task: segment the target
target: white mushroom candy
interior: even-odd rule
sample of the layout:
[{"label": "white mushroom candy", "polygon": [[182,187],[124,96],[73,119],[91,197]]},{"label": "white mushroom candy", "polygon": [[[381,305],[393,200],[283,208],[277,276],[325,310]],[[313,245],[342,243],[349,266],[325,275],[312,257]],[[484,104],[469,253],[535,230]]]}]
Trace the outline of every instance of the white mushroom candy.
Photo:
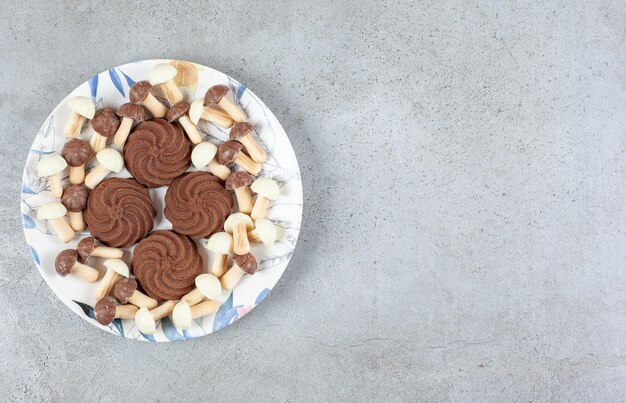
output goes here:
[{"label": "white mushroom candy", "polygon": [[56,233],[58,237],[62,242],[67,243],[73,239],[74,235],[74,231],[65,220],[65,214],[67,213],[67,209],[59,202],[50,202],[40,207],[37,213],[37,218],[41,220],[47,220],[48,222]]},{"label": "white mushroom candy", "polygon": [[276,241],[277,235],[276,226],[269,220],[263,218],[255,221],[255,228],[248,232],[248,238],[250,242],[261,242],[266,245],[272,245]]},{"label": "white mushroom candy", "polygon": [[63,157],[55,153],[43,156],[38,162],[37,167],[37,173],[39,177],[49,177],[50,192],[54,198],[61,198],[63,193],[62,182],[62,174],[68,164]]},{"label": "white mushroom candy", "polygon": [[124,163],[122,155],[117,151],[110,148],[106,148],[96,154],[97,161],[99,162],[99,165],[92,169],[85,178],[85,184],[88,188],[93,189],[111,172],[119,173],[124,167]]},{"label": "white mushroom candy", "polygon": [[109,259],[103,262],[103,264],[107,269],[105,274],[98,286],[94,291],[93,297],[98,301],[111,293],[110,292],[121,276],[126,277],[130,277],[130,272],[126,263],[119,259]]},{"label": "white mushroom candy", "polygon": [[257,193],[257,198],[251,213],[251,217],[255,220],[257,220],[265,217],[270,200],[274,200],[279,197],[280,189],[275,181],[266,177],[260,177],[251,186],[251,190]]},{"label": "white mushroom candy", "polygon": [[206,273],[207,274],[202,274],[196,277],[195,282],[196,288],[182,297],[181,300],[186,302],[191,305],[195,305],[201,301],[206,297],[207,299],[214,300],[219,298],[221,294],[221,285],[219,280],[215,275]]},{"label": "white mushroom candy", "polygon": [[177,73],[177,69],[169,63],[161,63],[152,68],[149,73],[149,80],[150,84],[155,85],[159,84],[166,98],[172,103],[176,103],[182,101],[184,97],[182,92],[176,85],[173,80]]},{"label": "white mushroom candy", "polygon": [[217,151],[217,147],[213,144],[209,142],[201,142],[194,147],[191,156],[191,160],[193,164],[197,169],[201,169],[207,167],[210,172],[221,179],[225,181],[231,172],[227,166],[219,164],[215,158]]},{"label": "white mushroom candy", "polygon": [[68,121],[64,129],[64,135],[68,138],[74,138],[78,136],[86,119],[92,119],[95,113],[95,104],[87,97],[78,96],[68,100],[67,105],[72,111]]},{"label": "white mushroom candy", "polygon": [[156,321],[168,316],[173,310],[176,304],[176,301],[166,301],[157,307],[150,310],[146,307],[142,307],[135,313],[135,323],[140,331],[145,334],[154,334],[156,331]]},{"label": "white mushroom candy", "polygon": [[233,235],[233,250],[236,255],[244,255],[250,251],[249,241],[247,235],[247,231],[253,229],[253,223],[251,218],[247,215],[243,213],[234,213],[227,218],[224,224],[225,231]]},{"label": "white mushroom candy", "polygon": [[211,300],[207,300],[191,306],[187,302],[183,301],[178,302],[174,308],[172,314],[172,319],[175,325],[184,330],[191,328],[192,320],[197,318],[214,314],[218,310],[219,306],[217,302]]},{"label": "white mushroom candy", "polygon": [[233,252],[233,239],[232,235],[226,232],[219,232],[213,234],[208,240],[204,242],[204,247],[215,254],[210,271],[213,275],[219,278],[225,273],[228,255]]},{"label": "white mushroom candy", "polygon": [[198,124],[200,119],[208,121],[221,127],[227,129],[233,126],[234,122],[227,113],[210,106],[205,106],[203,99],[199,98],[192,102],[188,113],[190,120],[196,125]]}]

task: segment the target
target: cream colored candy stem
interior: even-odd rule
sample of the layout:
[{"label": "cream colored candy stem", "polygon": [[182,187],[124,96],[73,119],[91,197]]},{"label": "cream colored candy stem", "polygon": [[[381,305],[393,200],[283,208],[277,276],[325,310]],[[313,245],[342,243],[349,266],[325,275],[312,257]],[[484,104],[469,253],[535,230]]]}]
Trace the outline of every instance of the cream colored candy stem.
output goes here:
[{"label": "cream colored candy stem", "polygon": [[246,120],[246,117],[242,110],[236,105],[225,95],[218,103],[218,104],[234,121],[238,122],[242,122]]},{"label": "cream colored candy stem", "polygon": [[69,179],[71,184],[79,184],[83,183],[85,176],[85,166],[83,163],[83,165],[76,167],[74,167],[70,166],[69,173]]},{"label": "cream colored candy stem", "polygon": [[261,241],[261,239],[256,230],[257,229],[255,229],[248,231],[247,234],[249,242],[254,243],[260,243]]},{"label": "cream colored candy stem", "polygon": [[240,137],[238,140],[243,144],[251,158],[256,162],[261,163],[265,162],[267,158],[267,155],[265,151],[256,141],[249,133],[245,135]]},{"label": "cream colored candy stem", "polygon": [[77,276],[90,283],[96,282],[99,276],[99,271],[91,267],[78,262],[76,262],[72,269],[72,273],[76,274]]},{"label": "cream colored candy stem", "polygon": [[214,314],[218,310],[219,306],[218,303],[212,300],[208,300],[201,302],[190,307],[191,314],[192,320],[197,318]]},{"label": "cream colored candy stem", "polygon": [[239,211],[243,213],[250,214],[253,208],[252,197],[248,186],[242,186],[235,189],[235,193],[239,207]]},{"label": "cream colored candy stem", "polygon": [[136,313],[138,309],[138,307],[134,305],[127,304],[125,305],[120,305],[116,306],[116,309],[115,318],[124,319],[134,319]]},{"label": "cream colored candy stem", "polygon": [[220,254],[215,254],[212,265],[210,271],[210,273],[219,278],[226,272],[227,256],[228,255]]},{"label": "cream colored candy stem", "polygon": [[214,114],[222,117],[232,121],[232,120],[230,117],[230,115],[216,105],[205,106],[206,109],[210,109]]},{"label": "cream colored candy stem", "polygon": [[176,85],[171,79],[161,84],[161,89],[163,90],[164,94],[169,101],[174,104],[183,100],[184,96],[180,89]]},{"label": "cream colored candy stem", "polygon": [[149,110],[153,117],[157,118],[161,118],[165,116],[167,112],[167,107],[162,103],[153,95],[149,92],[147,96],[142,102],[143,106],[144,106]]},{"label": "cream colored candy stem", "polygon": [[57,217],[59,218],[49,219],[48,221],[60,240],[65,243],[70,242],[74,237],[75,233],[73,229],[69,226],[64,217]]},{"label": "cream colored candy stem", "polygon": [[121,259],[123,256],[123,250],[116,248],[109,247],[105,246],[96,246],[92,252],[91,255],[96,257],[100,257],[114,259]]},{"label": "cream colored candy stem", "polygon": [[158,306],[158,301],[157,301],[150,297],[137,290],[136,290],[127,301],[138,307],[145,307],[149,309],[152,309]]},{"label": "cream colored candy stem", "polygon": [[85,180],[85,185],[90,189],[94,189],[110,172],[103,164],[99,164],[86,175]]},{"label": "cream colored candy stem", "polygon": [[176,304],[176,302],[174,301],[168,300],[159,306],[150,310],[150,312],[152,316],[155,321],[163,318],[169,315],[173,310]]},{"label": "cream colored candy stem", "polygon": [[85,121],[85,117],[74,111],[72,111],[68,121],[64,129],[64,134],[66,138],[74,138],[78,136]]},{"label": "cream colored candy stem", "polygon": [[108,295],[120,276],[118,273],[111,269],[107,269],[104,276],[100,282],[95,290],[93,295],[96,300],[97,301],[103,298]]},{"label": "cream colored candy stem", "polygon": [[133,124],[133,119],[127,117],[123,117],[119,127],[117,131],[114,136],[114,144],[120,147],[124,145],[127,139]]},{"label": "cream colored candy stem", "polygon": [[50,189],[52,197],[57,198],[61,198],[63,193],[62,180],[62,176],[61,172],[54,174],[49,177],[49,181]]},{"label": "cream colored candy stem", "polygon": [[239,152],[234,162],[249,173],[253,175],[258,175],[262,168],[261,164],[257,163],[251,159],[248,155],[243,152]]},{"label": "cream colored candy stem", "polygon": [[243,223],[238,223],[234,226],[233,231],[233,238],[234,242],[233,245],[233,249],[234,253],[239,255],[243,255],[250,252],[250,245],[247,236],[247,231],[246,224],[242,222]]},{"label": "cream colored candy stem", "polygon": [[241,269],[237,264],[233,264],[230,270],[221,277],[220,281],[224,290],[232,290],[246,272]]},{"label": "cream colored candy stem", "polygon": [[251,213],[251,217],[253,220],[257,220],[265,217],[269,203],[269,199],[260,195],[258,195],[252,211]]},{"label": "cream colored candy stem", "polygon": [[206,120],[224,128],[229,128],[233,126],[234,122],[229,115],[224,112],[218,110],[210,107],[204,107],[200,119]]},{"label": "cream colored candy stem", "polygon": [[223,180],[226,180],[227,178],[231,173],[230,169],[226,166],[218,163],[215,159],[212,159],[207,166],[209,171],[214,175],[218,177]]},{"label": "cream colored candy stem", "polygon": [[198,144],[202,142],[202,136],[197,128],[191,121],[187,115],[182,115],[179,119],[180,124],[182,125],[186,133],[193,144]]},{"label": "cream colored candy stem", "polygon": [[85,223],[82,210],[78,212],[69,212],[69,219],[71,228],[75,231],[81,231],[85,229]]},{"label": "cream colored candy stem", "polygon": [[187,304],[191,305],[195,305],[204,299],[204,295],[202,293],[198,288],[194,288],[194,289],[182,297],[181,300],[186,302]]},{"label": "cream colored candy stem", "polygon": [[96,132],[94,132],[90,140],[90,146],[93,152],[96,154],[100,151],[106,147],[107,139],[107,137],[103,136],[102,136]]}]

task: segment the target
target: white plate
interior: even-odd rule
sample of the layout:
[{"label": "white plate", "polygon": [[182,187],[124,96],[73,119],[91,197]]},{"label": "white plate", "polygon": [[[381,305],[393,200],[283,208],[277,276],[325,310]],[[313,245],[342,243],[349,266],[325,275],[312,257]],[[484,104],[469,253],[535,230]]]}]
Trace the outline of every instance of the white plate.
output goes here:
[{"label": "white plate", "polygon": [[[69,115],[67,100],[75,96],[90,96],[97,108],[106,107],[116,108],[128,101],[128,91],[135,81],[147,80],[149,71],[154,65],[171,60],[147,60],[116,67],[96,75],[70,93],[50,114],[37,134],[25,164],[21,193],[21,209],[26,239],[37,268],[49,286],[70,309],[95,326],[121,336],[133,339],[161,342],[190,339],[212,333],[231,324],[249,312],[266,297],[282,275],[292,255],[299,234],[303,201],[301,179],[297,160],[287,135],[276,118],[263,102],[242,84],[220,72],[204,66],[185,62],[179,68],[187,71],[183,89],[187,102],[202,97],[208,88],[219,83],[229,86],[255,126],[269,156],[260,175],[270,177],[277,181],[281,189],[280,197],[269,206],[268,218],[274,222],[279,230],[279,240],[272,246],[253,246],[252,251],[259,263],[259,270],[254,276],[244,276],[231,293],[223,292],[220,309],[215,315],[197,319],[189,330],[178,329],[169,318],[162,319],[155,335],[142,335],[131,320],[115,320],[110,326],[102,326],[94,320],[92,306],[96,303],[91,294],[95,286],[88,284],[73,276],[61,277],[55,272],[54,261],[57,253],[66,248],[74,248],[79,240],[89,234],[80,232],[70,244],[61,243],[47,224],[36,217],[38,207],[54,199],[50,195],[47,178],[37,178],[36,165],[41,156],[54,152],[60,153],[64,143],[63,128]],[[154,229],[171,229],[171,224],[163,217],[163,199],[166,187],[149,190],[158,212]],[[201,120],[199,128],[207,135],[207,139],[217,144],[227,139],[228,131]],[[198,243],[207,271],[212,256]],[[83,129],[80,138],[89,139],[93,131],[88,123]],[[129,173],[125,170],[114,176],[129,177]],[[94,266],[101,267],[101,262],[95,260]]]}]

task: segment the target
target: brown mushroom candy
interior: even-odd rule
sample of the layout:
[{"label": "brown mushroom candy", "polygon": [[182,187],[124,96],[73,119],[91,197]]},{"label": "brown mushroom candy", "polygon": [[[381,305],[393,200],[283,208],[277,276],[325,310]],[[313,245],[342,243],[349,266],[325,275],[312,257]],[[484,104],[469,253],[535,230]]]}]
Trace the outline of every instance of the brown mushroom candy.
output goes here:
[{"label": "brown mushroom candy", "polygon": [[252,210],[253,206],[252,198],[249,187],[254,181],[254,177],[248,173],[243,171],[238,171],[230,174],[227,178],[225,184],[225,188],[228,190],[234,190],[238,204],[240,212],[250,214]]},{"label": "brown mushroom candy", "polygon": [[86,141],[78,139],[71,139],[64,145],[61,153],[63,157],[67,162],[70,167],[69,174],[69,179],[71,184],[79,184],[83,183],[85,176],[85,165],[92,154],[89,144]]},{"label": "brown mushroom candy", "polygon": [[138,309],[135,305],[117,305],[113,297],[105,297],[97,301],[94,307],[94,317],[99,323],[105,326],[109,324],[115,319],[134,319],[136,313]]},{"label": "brown mushroom candy", "polygon": [[190,107],[190,104],[184,101],[181,101],[174,104],[166,114],[166,118],[169,122],[173,122],[178,120],[193,144],[198,144],[202,142],[202,136],[196,126],[192,122],[187,114]]},{"label": "brown mushroom candy", "polygon": [[267,155],[265,151],[255,140],[252,135],[255,131],[255,127],[251,124],[247,122],[238,122],[231,128],[229,136],[230,140],[236,140],[242,143],[250,156],[255,162],[262,163],[266,161]]},{"label": "brown mushroom candy", "polygon": [[262,169],[262,165],[254,161],[246,154],[242,151],[243,145],[237,141],[229,140],[223,143],[218,147],[217,158],[220,164],[226,165],[234,162],[236,164],[252,175],[257,175]]},{"label": "brown mushroom candy", "polygon": [[83,212],[86,208],[89,191],[82,185],[72,184],[65,189],[61,199],[61,202],[66,208],[69,213],[69,217],[70,225],[74,231],[81,231],[85,229],[85,223],[83,217]]},{"label": "brown mushroom candy", "polygon": [[246,117],[242,109],[230,100],[227,95],[229,91],[228,87],[224,85],[217,85],[208,89],[205,94],[204,105],[208,106],[216,104],[224,110],[234,121],[239,122],[245,121]]},{"label": "brown mushroom candy", "polygon": [[131,88],[129,94],[130,102],[143,105],[151,114],[154,118],[161,118],[165,116],[167,112],[167,107],[162,103],[153,95],[150,92],[152,85],[149,81],[146,80],[135,83]]},{"label": "brown mushroom candy", "polygon": [[232,290],[242,277],[246,274],[252,275],[256,273],[257,269],[257,262],[254,256],[249,253],[242,255],[234,255],[233,258],[234,263],[230,270],[220,278],[223,289],[228,290]]},{"label": "brown mushroom candy", "polygon": [[145,307],[149,309],[155,308],[158,304],[157,301],[137,290],[138,285],[137,282],[134,278],[124,278],[116,283],[113,293],[118,302],[122,304],[130,303],[139,307]]},{"label": "brown mushroom candy", "polygon": [[58,254],[55,260],[55,268],[58,274],[64,277],[71,273],[73,273],[84,280],[90,283],[94,283],[98,279],[99,273],[96,269],[78,262],[78,255],[76,251],[72,249],[66,249]]},{"label": "brown mushroom candy", "polygon": [[122,118],[120,125],[114,136],[114,144],[120,147],[124,145],[132,127],[135,121],[142,122],[146,120],[148,116],[144,108],[140,105],[132,103],[125,103],[117,111],[117,115]]},{"label": "brown mushroom candy", "polygon": [[76,248],[79,255],[79,261],[83,263],[87,262],[91,256],[97,257],[101,257],[111,259],[121,259],[123,256],[123,251],[120,249],[101,245],[97,245],[94,237],[88,237],[83,239],[77,244]]},{"label": "brown mushroom candy", "polygon": [[120,126],[120,119],[113,109],[109,108],[101,108],[95,112],[93,119],[90,121],[95,132],[90,139],[90,145],[93,152],[97,153],[105,148],[108,137],[114,135]]}]

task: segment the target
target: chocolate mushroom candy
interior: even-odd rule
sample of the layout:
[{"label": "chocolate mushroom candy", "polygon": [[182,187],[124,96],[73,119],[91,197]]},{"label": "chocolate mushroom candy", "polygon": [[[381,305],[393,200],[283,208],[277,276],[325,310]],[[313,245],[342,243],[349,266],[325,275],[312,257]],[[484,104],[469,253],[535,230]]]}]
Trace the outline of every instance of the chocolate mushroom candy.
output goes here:
[{"label": "chocolate mushroom candy", "polygon": [[210,273],[219,278],[226,272],[226,266],[228,255],[233,252],[233,239],[232,235],[226,232],[216,232],[208,240],[204,242],[204,247],[214,253],[214,258],[210,269]]},{"label": "chocolate mushroom candy", "polygon": [[120,117],[110,108],[102,108],[97,110],[91,122],[94,132],[90,140],[90,145],[94,153],[97,153],[106,147],[108,137],[114,135],[120,126]]},{"label": "chocolate mushroom candy", "polygon": [[124,163],[122,155],[117,151],[111,148],[105,148],[96,154],[96,158],[99,164],[89,172],[85,178],[85,184],[89,189],[93,189],[111,172],[119,173],[124,167]]},{"label": "chocolate mushroom candy", "polygon": [[81,263],[77,261],[78,256],[76,251],[72,249],[65,249],[56,256],[55,263],[55,269],[60,276],[64,277],[71,273],[90,283],[94,283],[99,278],[99,272],[94,268]]},{"label": "chocolate mushroom candy", "polygon": [[109,294],[121,276],[128,278],[130,275],[129,269],[125,262],[119,259],[109,259],[103,262],[103,264],[107,269],[104,276],[94,291],[93,295],[96,300],[100,300]]},{"label": "chocolate mushroom candy", "polygon": [[251,190],[258,194],[253,208],[251,214],[252,220],[257,220],[265,217],[270,200],[275,200],[279,197],[280,189],[275,181],[266,177],[262,177],[255,180],[255,181],[251,186]]},{"label": "chocolate mushroom candy", "polygon": [[250,251],[249,241],[247,237],[247,231],[253,229],[253,223],[251,219],[248,215],[241,213],[234,213],[227,218],[224,224],[225,231],[233,235],[233,250],[236,255],[244,255]]},{"label": "chocolate mushroom candy", "polygon": [[255,131],[255,127],[251,124],[247,122],[238,122],[231,128],[229,136],[230,140],[236,140],[243,144],[251,158],[256,162],[261,163],[265,162],[267,158],[266,152],[257,142],[252,135]]},{"label": "chocolate mushroom candy", "polygon": [[194,147],[191,156],[191,161],[197,169],[201,169],[204,167],[208,168],[209,172],[223,180],[226,180],[231,173],[230,169],[228,167],[217,162],[215,158],[218,148],[213,144],[209,142],[201,142]]},{"label": "chocolate mushroom candy", "polygon": [[85,165],[91,156],[91,150],[89,145],[86,141],[78,139],[70,139],[63,147],[61,154],[66,161],[70,168],[69,171],[69,179],[71,184],[79,184],[83,183],[85,175]]},{"label": "chocolate mushroom candy", "polygon": [[237,141],[229,140],[221,144],[218,148],[217,159],[220,164],[227,165],[233,162],[252,175],[258,175],[262,168],[261,164],[254,161],[246,154],[242,150],[243,145]]},{"label": "chocolate mushroom candy", "polygon": [[196,125],[198,125],[200,119],[208,121],[221,127],[227,129],[233,126],[234,122],[227,113],[212,106],[204,106],[204,100],[200,98],[195,100],[191,103],[188,115],[191,121]]},{"label": "chocolate mushroom candy", "polygon": [[202,142],[202,136],[196,126],[189,118],[187,112],[190,106],[186,101],[181,101],[174,104],[166,114],[166,118],[170,123],[178,120],[181,125],[185,131],[190,140],[194,144],[198,144]]},{"label": "chocolate mushroom candy", "polygon": [[168,316],[173,310],[176,304],[176,301],[165,301],[164,303],[150,310],[146,307],[140,307],[135,316],[135,324],[140,331],[145,334],[154,334],[156,331],[156,321]]},{"label": "chocolate mushroom candy", "polygon": [[202,274],[196,277],[195,282],[196,287],[191,291],[182,297],[181,300],[184,301],[190,305],[195,305],[204,299],[215,300],[221,296],[221,285],[219,280],[215,275],[206,273],[207,274]]},{"label": "chocolate mushroom candy", "polygon": [[121,249],[100,245],[96,245],[94,237],[88,237],[83,239],[77,244],[76,248],[79,255],[79,260],[84,263],[88,261],[91,256],[112,259],[121,259],[123,256],[123,252]]},{"label": "chocolate mushroom candy", "polygon": [[50,202],[40,207],[37,213],[37,218],[41,220],[47,220],[50,225],[56,233],[58,237],[62,242],[67,243],[73,239],[75,232],[65,220],[64,216],[68,212],[64,205],[58,202]]},{"label": "chocolate mushroom candy", "polygon": [[207,300],[191,306],[186,301],[180,300],[175,306],[172,312],[172,317],[173,323],[181,329],[186,330],[191,328],[192,320],[201,317],[211,315],[217,312],[219,307],[218,303],[212,300]]},{"label": "chocolate mushroom candy", "polygon": [[250,214],[253,208],[252,198],[249,187],[254,181],[254,177],[248,173],[243,171],[238,171],[230,174],[226,180],[225,185],[226,190],[234,190],[238,204],[239,211],[243,213]]},{"label": "chocolate mushroom candy", "polygon": [[149,73],[149,82],[153,85],[159,85],[167,99],[173,104],[182,101],[184,97],[182,93],[173,80],[177,73],[177,69],[172,65],[168,63],[161,63],[152,68]]},{"label": "chocolate mushroom candy", "polygon": [[254,256],[249,253],[242,255],[233,255],[233,266],[224,274],[220,280],[222,285],[222,288],[226,290],[232,290],[242,277],[246,274],[252,275],[256,273],[257,269],[257,262]]},{"label": "chocolate mushroom candy", "polygon": [[158,301],[142,293],[141,291],[137,290],[138,285],[136,280],[132,278],[124,278],[117,282],[114,288],[113,293],[118,302],[122,304],[130,303],[138,307],[145,307],[149,309],[155,308],[158,304]]},{"label": "chocolate mushroom candy", "polygon": [[125,305],[117,305],[115,299],[111,297],[106,297],[97,301],[94,307],[94,316],[96,320],[99,323],[106,326],[110,324],[115,319],[134,319],[136,313],[139,308],[131,304]]},{"label": "chocolate mushroom candy", "polygon": [[84,186],[72,184],[68,186],[64,191],[61,200],[61,202],[65,207],[69,213],[69,217],[70,225],[74,231],[81,231],[85,229],[85,224],[83,216],[83,211],[86,209],[88,196],[88,191]]},{"label": "chocolate mushroom candy", "polygon": [[270,221],[264,218],[256,220],[254,223],[256,227],[252,230],[248,231],[248,238],[250,242],[256,243],[261,242],[266,245],[272,245],[276,241],[277,235],[276,226]]},{"label": "chocolate mushroom candy", "polygon": [[78,136],[86,119],[92,119],[95,112],[95,104],[87,97],[78,96],[70,99],[67,103],[68,107],[72,110],[68,121],[64,129],[64,134],[66,138],[74,138]]},{"label": "chocolate mushroom candy", "polygon": [[114,144],[120,147],[124,145],[135,121],[140,122],[145,121],[148,117],[144,108],[140,105],[132,103],[125,103],[116,112],[118,116],[122,118],[121,122],[117,131],[114,136]]},{"label": "chocolate mushroom candy", "polygon": [[165,116],[167,112],[167,107],[162,103],[153,95],[150,92],[152,85],[149,81],[144,80],[135,83],[131,88],[129,94],[130,101],[135,104],[143,105],[151,114],[154,118],[161,118]]},{"label": "chocolate mushroom candy", "polygon": [[229,88],[224,85],[217,85],[208,89],[205,95],[204,102],[205,106],[217,105],[223,109],[234,121],[239,122],[245,121],[246,117],[242,109],[234,103],[228,97]]},{"label": "chocolate mushroom candy", "polygon": [[40,177],[48,177],[51,195],[55,198],[60,198],[63,192],[62,179],[63,172],[68,165],[63,157],[55,153],[42,156],[37,165],[37,175]]}]

